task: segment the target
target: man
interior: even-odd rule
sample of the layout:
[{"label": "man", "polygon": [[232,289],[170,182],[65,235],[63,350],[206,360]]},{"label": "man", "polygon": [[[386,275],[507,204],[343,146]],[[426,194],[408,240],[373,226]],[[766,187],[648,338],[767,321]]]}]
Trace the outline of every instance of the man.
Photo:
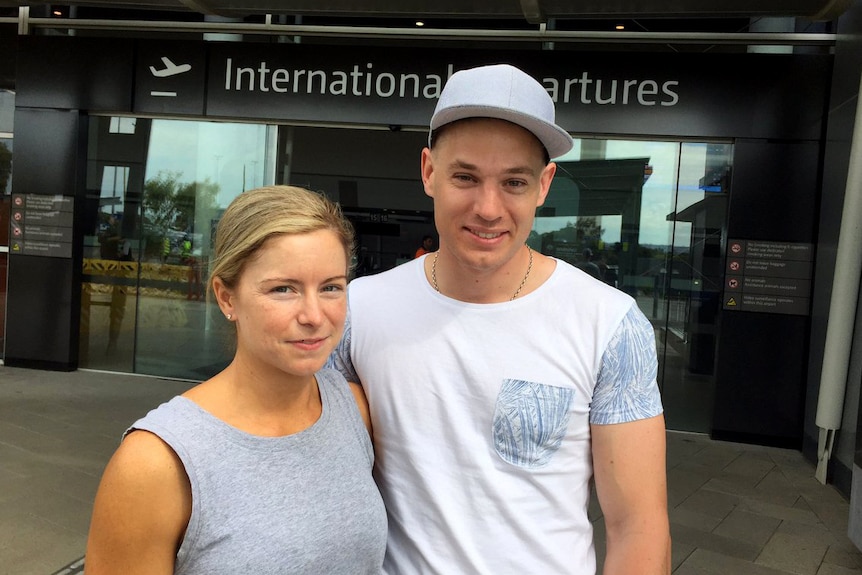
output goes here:
[{"label": "man", "polygon": [[594,260],[594,254],[590,248],[585,248],[583,251],[583,260],[578,267],[590,275],[598,279],[604,279],[599,266]]},{"label": "man", "polygon": [[670,542],[666,499],[665,428],[657,385],[654,331],[631,297],[525,245],[537,208],[545,201],[556,167],[548,158],[562,156],[573,146],[570,135],[554,124],[554,105],[543,86],[519,70],[502,64],[458,72],[446,83],[431,121],[430,146],[422,151],[421,172],[426,194],[433,199],[439,251],[377,275],[353,281],[349,291],[350,320],[331,363],[364,387],[371,407],[376,455],[376,477],[389,512],[389,538],[385,568],[388,574],[593,574],[596,566],[591,525],[587,513],[592,477],[604,515],[607,546],[604,574],[668,574]]},{"label": "man", "polygon": [[422,256],[433,251],[433,247],[434,241],[433,237],[429,235],[424,235],[422,241],[421,246],[417,250],[414,255],[414,259]]}]

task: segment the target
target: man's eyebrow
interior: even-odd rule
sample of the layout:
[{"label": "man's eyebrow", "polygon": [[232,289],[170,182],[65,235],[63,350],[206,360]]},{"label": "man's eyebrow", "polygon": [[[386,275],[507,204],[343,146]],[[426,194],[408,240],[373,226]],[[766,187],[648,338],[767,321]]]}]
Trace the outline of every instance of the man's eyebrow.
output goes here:
[{"label": "man's eyebrow", "polygon": [[[449,168],[452,170],[460,169],[474,171],[478,169],[477,165],[461,160],[455,160],[449,164]],[[522,166],[515,166],[505,170],[505,173],[510,174],[516,174],[535,175],[536,171],[531,167],[527,165]]]},{"label": "man's eyebrow", "polygon": [[476,170],[477,166],[473,164],[466,162],[462,160],[458,160],[456,159],[449,164],[449,169],[454,169]]}]

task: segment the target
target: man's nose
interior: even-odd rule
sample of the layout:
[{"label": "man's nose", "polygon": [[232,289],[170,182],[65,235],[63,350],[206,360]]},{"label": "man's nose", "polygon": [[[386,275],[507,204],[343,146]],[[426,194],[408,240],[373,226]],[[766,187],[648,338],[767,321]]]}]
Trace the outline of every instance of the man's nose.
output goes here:
[{"label": "man's nose", "polygon": [[499,218],[502,211],[501,192],[496,185],[488,183],[482,183],[478,188],[475,200],[474,209],[477,215],[486,221],[493,221]]}]

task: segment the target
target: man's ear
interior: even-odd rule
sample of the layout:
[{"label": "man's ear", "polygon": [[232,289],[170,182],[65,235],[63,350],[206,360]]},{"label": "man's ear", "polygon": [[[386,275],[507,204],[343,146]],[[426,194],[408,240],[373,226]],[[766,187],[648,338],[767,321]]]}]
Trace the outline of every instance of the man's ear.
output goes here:
[{"label": "man's ear", "polygon": [[540,191],[537,200],[536,207],[543,206],[549,192],[549,189],[555,174],[557,166],[554,162],[549,162],[545,167],[540,175],[539,184],[540,182]]},{"label": "man's ear", "polygon": [[422,151],[420,165],[421,163],[421,175],[424,188],[426,195],[433,198],[434,197],[433,188],[433,178],[434,174],[433,157],[430,148],[425,147]]}]

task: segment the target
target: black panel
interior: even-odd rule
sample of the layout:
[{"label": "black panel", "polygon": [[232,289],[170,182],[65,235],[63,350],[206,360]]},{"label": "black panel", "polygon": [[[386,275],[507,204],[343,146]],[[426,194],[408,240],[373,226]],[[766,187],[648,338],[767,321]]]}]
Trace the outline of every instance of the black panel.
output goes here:
[{"label": "black panel", "polygon": [[42,36],[20,38],[19,44],[16,105],[23,107],[39,107],[127,112],[131,111],[133,72],[133,44],[130,40]]},{"label": "black panel", "polygon": [[[722,313],[719,339],[716,394],[712,434],[714,438],[801,449],[810,325],[810,317],[736,311]],[[819,195],[818,184],[818,146],[816,142],[796,143],[776,143],[741,141],[735,145],[733,179],[729,209],[729,237],[769,241],[814,243]]]},{"label": "black panel", "polygon": [[15,115],[15,160],[12,189],[17,193],[30,194],[50,194],[73,195],[76,170],[76,149],[78,137],[78,122],[79,116],[77,111],[33,110],[21,109],[19,93]]},{"label": "black panel", "polygon": [[[72,354],[72,321],[73,259],[15,255],[10,252],[7,300],[7,314],[6,325],[7,341],[4,361],[9,365],[19,365],[23,361],[41,362],[60,368],[75,368],[77,364],[77,347]],[[77,305],[74,312],[80,311]]]},{"label": "black panel", "polygon": [[[80,309],[80,233],[75,233],[72,258],[29,256],[10,253],[7,301],[5,362],[10,365],[37,366],[53,369],[73,369],[77,367],[79,313]],[[15,168],[12,185],[16,193],[27,194],[75,196],[78,187],[77,183],[82,174],[81,158],[83,126],[76,111],[20,110],[16,110],[16,127],[27,126],[15,132]],[[76,206],[76,214],[80,214],[80,206]]]},{"label": "black panel", "polygon": [[717,380],[712,437],[717,439],[800,449],[802,445],[802,432],[809,325],[808,317],[761,313],[731,312],[723,315],[719,337]]},{"label": "black panel", "polygon": [[11,26],[5,27],[0,25],[0,89],[14,90],[15,86],[15,60],[14,55],[17,49],[17,40],[16,29]]},{"label": "black panel", "polygon": [[733,181],[730,202],[729,237],[753,240],[791,242],[814,242],[817,211],[819,200],[819,144],[815,142],[787,143],[757,142],[738,140],[734,147]]}]

